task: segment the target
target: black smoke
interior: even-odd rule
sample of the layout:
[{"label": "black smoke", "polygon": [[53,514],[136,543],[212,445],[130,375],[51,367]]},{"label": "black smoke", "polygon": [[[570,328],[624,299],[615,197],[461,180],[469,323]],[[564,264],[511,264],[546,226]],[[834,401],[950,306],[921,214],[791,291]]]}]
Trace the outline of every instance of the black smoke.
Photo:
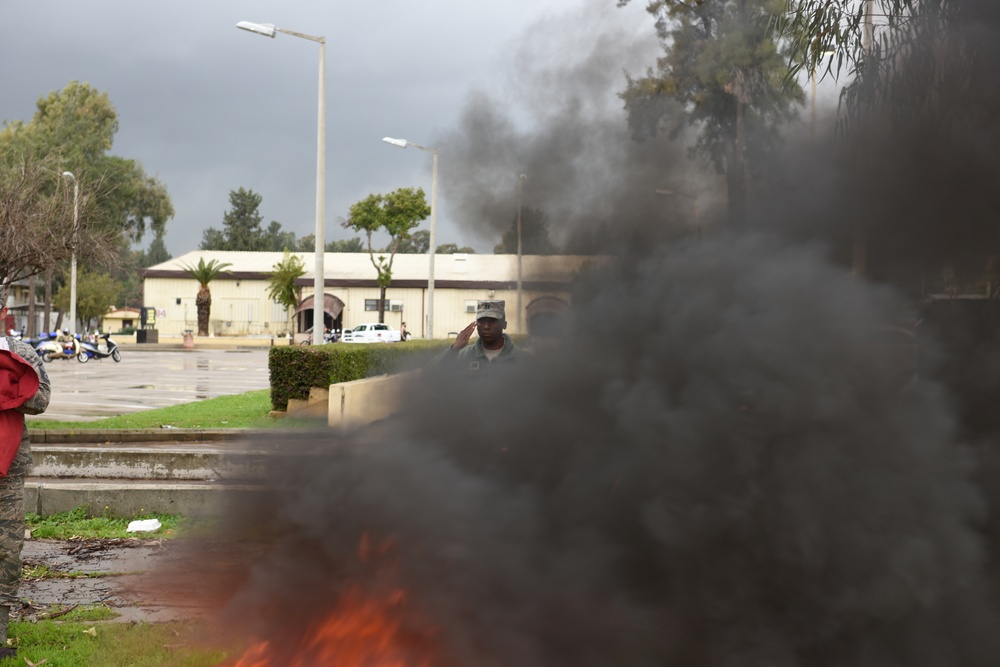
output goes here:
[{"label": "black smoke", "polygon": [[[328,432],[282,436],[287,459],[272,471],[272,490],[230,517],[230,527],[261,526],[269,536],[227,614],[235,626],[289,650],[313,622],[358,588],[381,600],[405,589],[405,603],[394,607],[409,660],[433,652],[433,665],[675,665],[716,667],[993,665],[999,655],[994,556],[988,538],[997,513],[988,501],[995,483],[981,451],[993,444],[990,425],[970,429],[970,411],[988,410],[995,383],[980,374],[973,390],[964,390],[959,369],[975,365],[936,329],[921,339],[920,276],[940,266],[941,251],[954,240],[966,260],[980,252],[965,233],[980,229],[987,246],[995,226],[986,185],[996,181],[996,125],[980,112],[994,103],[987,93],[975,112],[901,119],[876,115],[849,137],[791,140],[750,202],[756,232],[671,240],[649,233],[664,221],[642,194],[689,168],[682,150],[622,144],[624,133],[585,114],[586,84],[560,75],[547,98],[538,87],[538,115],[556,121],[537,134],[522,134],[497,99],[476,97],[449,147],[470,184],[458,198],[473,227],[500,232],[514,213],[495,178],[524,172],[541,184],[551,219],[562,221],[565,239],[613,220],[621,235],[647,239],[642,252],[596,261],[576,282],[567,334],[509,374],[475,379],[437,369],[413,380],[404,411],[380,425],[349,436]],[[866,232],[868,268],[865,279],[850,275],[856,228]],[[588,140],[611,136],[608,163],[596,165]],[[609,43],[594,37],[585,53],[608,53]],[[976,26],[996,38],[993,24]]]}]

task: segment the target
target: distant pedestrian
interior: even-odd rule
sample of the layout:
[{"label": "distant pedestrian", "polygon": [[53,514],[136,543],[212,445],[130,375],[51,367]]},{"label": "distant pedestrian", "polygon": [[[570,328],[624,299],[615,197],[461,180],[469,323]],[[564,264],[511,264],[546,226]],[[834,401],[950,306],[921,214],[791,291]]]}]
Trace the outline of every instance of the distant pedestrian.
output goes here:
[{"label": "distant pedestrian", "polygon": [[402,322],[400,330],[400,338],[401,342],[405,342],[408,338],[410,334],[408,333],[406,322]]},{"label": "distant pedestrian", "polygon": [[[30,441],[24,420],[24,414],[39,414],[47,408],[51,392],[49,379],[42,362],[30,345],[10,336],[2,336],[0,340],[0,659],[16,656],[16,650],[7,646],[7,635],[11,605],[17,602],[21,571],[20,556],[24,540],[25,522],[24,479],[31,461]],[[0,321],[7,316],[7,286],[0,286]]]}]

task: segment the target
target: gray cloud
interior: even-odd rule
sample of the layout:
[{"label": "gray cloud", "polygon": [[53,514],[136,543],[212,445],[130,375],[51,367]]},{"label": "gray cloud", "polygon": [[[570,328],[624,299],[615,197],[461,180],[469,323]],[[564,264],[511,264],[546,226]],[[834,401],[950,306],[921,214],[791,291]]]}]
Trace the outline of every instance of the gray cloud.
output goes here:
[{"label": "gray cloud", "polygon": [[[219,225],[232,188],[249,187],[263,195],[262,214],[302,236],[314,230],[317,46],[282,34],[273,41],[235,29],[237,20],[266,22],[327,38],[327,238],[348,236],[337,224],[352,203],[372,192],[417,184],[430,190],[430,161],[422,154],[404,153],[380,143],[381,136],[394,135],[427,145],[455,124],[470,87],[504,87],[503,47],[540,17],[583,10],[575,0],[544,3],[517,0],[492,13],[456,0],[419,5],[401,0],[320,7],[310,2],[228,4],[183,2],[133,5],[102,0],[84,5],[16,3],[6,7],[0,42],[4,94],[0,102],[0,120],[30,119],[36,99],[79,79],[107,92],[119,111],[120,129],[113,153],[136,159],[167,185],[178,214],[168,227],[167,246],[175,255],[196,247],[206,226]],[[442,196],[438,217],[440,242],[473,243],[488,251],[493,246],[465,230],[461,212]],[[615,10],[613,3],[593,2],[609,24],[645,25],[647,38],[652,32],[641,8]]]}]

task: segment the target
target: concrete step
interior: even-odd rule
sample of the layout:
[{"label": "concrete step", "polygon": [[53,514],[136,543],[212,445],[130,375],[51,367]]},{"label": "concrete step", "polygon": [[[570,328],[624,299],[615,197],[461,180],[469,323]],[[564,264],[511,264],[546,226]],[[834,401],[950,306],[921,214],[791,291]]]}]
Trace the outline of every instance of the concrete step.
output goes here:
[{"label": "concrete step", "polygon": [[261,492],[264,488],[258,485],[199,481],[182,482],[158,480],[139,481],[116,479],[77,479],[30,477],[25,481],[25,495],[26,511],[42,515],[71,511],[80,506],[89,506],[91,514],[100,515],[105,512],[115,516],[127,517],[146,512],[177,514],[188,516],[208,516],[221,514],[228,503],[240,503],[240,497]]},{"label": "concrete step", "polygon": [[259,479],[268,470],[268,462],[278,451],[249,450],[240,446],[220,446],[216,443],[157,443],[141,445],[33,445],[32,452],[34,463],[28,477],[89,479],[100,478],[127,480],[222,481]]}]

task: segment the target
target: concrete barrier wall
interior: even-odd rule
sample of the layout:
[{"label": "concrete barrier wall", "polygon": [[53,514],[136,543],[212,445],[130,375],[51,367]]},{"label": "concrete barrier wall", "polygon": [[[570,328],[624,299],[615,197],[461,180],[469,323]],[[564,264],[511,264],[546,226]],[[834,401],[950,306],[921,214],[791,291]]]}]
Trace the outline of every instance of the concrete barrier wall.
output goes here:
[{"label": "concrete barrier wall", "polygon": [[386,418],[396,413],[400,407],[404,393],[417,376],[418,370],[404,373],[380,376],[331,385],[329,390],[328,423],[330,427],[342,430],[351,430],[365,426]]}]

